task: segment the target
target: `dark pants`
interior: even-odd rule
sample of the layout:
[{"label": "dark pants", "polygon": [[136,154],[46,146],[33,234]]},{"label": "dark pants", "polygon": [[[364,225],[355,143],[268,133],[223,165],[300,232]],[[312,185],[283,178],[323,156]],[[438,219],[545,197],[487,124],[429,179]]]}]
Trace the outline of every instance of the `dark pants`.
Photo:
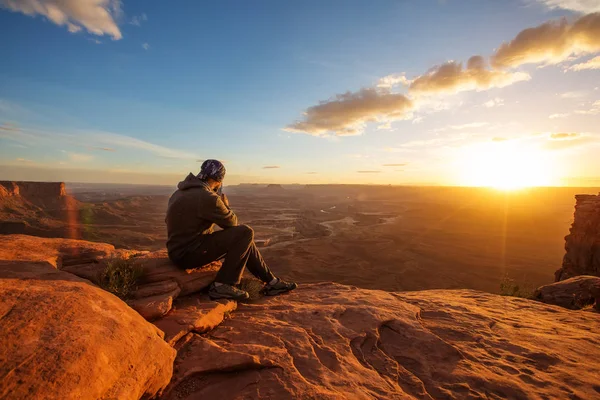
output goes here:
[{"label": "dark pants", "polygon": [[275,277],[267,266],[254,242],[254,232],[248,225],[240,225],[206,235],[202,235],[196,247],[186,254],[183,258],[183,265],[189,268],[201,266],[225,257],[224,261],[216,277],[215,282],[233,285],[239,284],[245,267],[256,277],[266,283],[272,281]]}]

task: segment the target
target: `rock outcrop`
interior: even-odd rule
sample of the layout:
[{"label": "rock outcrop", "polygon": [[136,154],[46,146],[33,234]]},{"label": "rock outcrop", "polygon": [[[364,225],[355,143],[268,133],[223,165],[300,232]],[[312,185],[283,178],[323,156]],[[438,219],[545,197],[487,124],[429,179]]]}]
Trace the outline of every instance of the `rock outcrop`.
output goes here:
[{"label": "rock outcrop", "polygon": [[[600,392],[600,320],[596,313],[570,310],[536,301],[506,297],[470,290],[437,290],[397,293],[363,289],[332,283],[306,284],[291,293],[277,297],[257,299],[251,303],[213,302],[197,292],[211,281],[217,266],[198,271],[181,271],[169,263],[164,252],[145,253],[123,252],[109,245],[61,239],[45,239],[19,235],[0,238],[0,258],[13,257],[12,261],[0,261],[0,398],[114,398],[133,399],[157,395],[161,399],[217,398],[222,399],[302,399],[575,398],[597,398]],[[154,323],[154,327],[119,299],[76,275],[92,280],[114,254],[134,260],[143,268],[142,282],[127,302]],[[543,290],[541,299],[563,299],[556,290]],[[589,279],[583,277],[555,284],[564,286]]]},{"label": "rock outcrop", "polygon": [[130,259],[141,271],[138,287],[134,290],[128,303],[145,318],[150,321],[161,317],[170,311],[176,298],[205,290],[213,280],[220,266],[220,261],[196,269],[182,270],[176,267],[168,258],[166,251],[150,252],[140,252],[118,249],[109,244],[57,238],[42,238],[23,235],[0,235],[0,260],[15,261],[44,261],[61,270],[89,280],[94,283],[100,285],[100,277],[108,262],[114,258]]},{"label": "rock outcrop", "polygon": [[71,274],[57,270],[47,262],[0,261],[0,379],[0,398],[21,399],[134,399],[156,396],[171,380],[175,351],[162,339],[163,333],[145,320],[115,296]]},{"label": "rock outcrop", "polygon": [[44,238],[25,235],[2,235],[0,238],[0,260],[11,261],[38,261],[47,262],[57,269],[66,269],[69,273],[69,267],[75,267],[79,265],[96,264],[105,258],[118,257],[122,257],[127,258],[136,252],[124,250],[118,250],[112,245],[104,243],[99,243],[68,239],[54,238]]},{"label": "rock outcrop", "polygon": [[570,309],[578,310],[590,305],[594,305],[595,309],[600,311],[600,277],[588,276],[583,275],[539,287],[534,294],[534,298],[544,303],[556,305]]},{"label": "rock outcrop", "polygon": [[4,195],[11,196],[19,196],[30,201],[36,202],[45,199],[54,199],[58,197],[62,197],[67,195],[64,182],[28,182],[6,181],[0,181],[0,196]]},{"label": "rock outcrop", "polygon": [[559,281],[580,275],[585,275],[600,276],[600,195],[577,195],[574,217],[574,221],[570,229],[570,233],[565,238],[565,247],[566,253],[563,260],[562,266],[555,274],[555,280]]},{"label": "rock outcrop", "polygon": [[46,237],[60,237],[79,238],[81,233],[78,225],[80,202],[67,194],[64,182],[26,182],[0,181],[0,234],[8,234],[23,233]]},{"label": "rock outcrop", "polygon": [[600,388],[597,379],[600,373],[600,321],[595,314],[571,311],[529,300],[505,297],[469,290],[437,290],[417,292],[391,293],[326,283],[301,286],[291,294],[240,306],[229,319],[206,335],[189,334],[179,341],[174,377],[161,398],[169,399],[217,398],[221,399],[248,398],[358,399],[519,398],[597,398]]}]

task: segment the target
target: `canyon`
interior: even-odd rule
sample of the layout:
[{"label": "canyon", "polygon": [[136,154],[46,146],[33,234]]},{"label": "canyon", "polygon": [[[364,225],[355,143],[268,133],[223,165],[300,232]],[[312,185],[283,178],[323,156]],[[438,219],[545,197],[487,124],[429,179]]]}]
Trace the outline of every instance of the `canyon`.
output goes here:
[{"label": "canyon", "polygon": [[[230,189],[242,220],[255,228],[259,240],[269,240],[262,249],[273,269],[300,282],[297,291],[268,299],[256,291],[250,302],[211,301],[206,294],[220,263],[183,271],[171,264],[161,244],[147,237],[147,245],[136,249],[128,239],[110,244],[82,239],[92,226],[99,236],[119,234],[118,224],[84,223],[81,211],[93,207],[97,216],[109,205],[127,233],[142,221],[158,223],[163,194],[116,196],[106,193],[69,193],[59,184],[34,190],[32,186],[2,184],[3,211],[15,221],[26,215],[49,215],[48,220],[24,220],[33,227],[59,227],[63,237],[14,233],[0,235],[0,398],[103,399],[287,398],[340,399],[594,398],[599,396],[600,352],[600,278],[594,273],[596,196],[578,196],[574,221],[569,191],[554,192],[555,203],[531,207],[548,191],[510,198],[487,192],[452,189],[408,189],[345,187],[261,188],[246,186]],[[502,272],[526,271],[543,285],[529,299],[496,295]],[[104,289],[104,272],[118,260],[140,271],[133,291],[120,298]],[[552,275],[562,256],[578,267],[554,282]],[[60,220],[63,212],[77,210],[78,220]],[[248,275],[242,285],[261,286]],[[564,256],[563,237],[572,221]]]}]

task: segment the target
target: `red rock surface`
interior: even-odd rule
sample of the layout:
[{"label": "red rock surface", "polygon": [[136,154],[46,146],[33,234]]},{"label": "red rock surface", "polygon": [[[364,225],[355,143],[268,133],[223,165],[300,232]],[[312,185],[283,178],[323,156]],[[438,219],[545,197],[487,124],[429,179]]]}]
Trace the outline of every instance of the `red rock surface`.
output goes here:
[{"label": "red rock surface", "polygon": [[178,297],[195,293],[203,290],[212,282],[221,264],[217,262],[191,270],[180,270],[168,258],[166,251],[160,251],[152,253],[118,249],[109,244],[58,238],[45,238],[23,235],[0,235],[0,260],[19,261],[45,261],[62,270],[99,284],[99,277],[105,266],[105,262],[115,257],[126,258],[134,257],[135,263],[143,270],[137,287],[128,303],[146,319],[152,321],[165,315],[170,311],[174,300]]},{"label": "red rock surface", "polygon": [[111,257],[120,256],[127,257],[134,252],[121,250],[116,250],[114,246],[109,244],[57,238],[46,238],[24,235],[0,235],[0,260],[27,261],[44,261],[49,263],[55,267],[61,269],[74,265],[95,263],[107,257]]},{"label": "red rock surface", "polygon": [[265,299],[255,304],[240,305],[231,318],[206,335],[190,334],[180,341],[173,380],[162,398],[167,399],[217,398],[222,399],[346,399],[533,398],[598,398],[600,391],[600,320],[596,314],[569,310],[524,299],[506,297],[469,290],[443,290],[397,293],[361,289],[335,284],[303,285],[290,295]]},{"label": "red rock surface", "polygon": [[600,277],[588,276],[583,275],[539,287],[534,294],[534,298],[544,303],[556,305],[570,309],[577,310],[589,305],[594,305],[600,312]]},{"label": "red rock surface", "polygon": [[175,281],[181,289],[181,296],[198,292],[209,286],[221,265],[220,261],[215,262],[204,266],[199,266],[195,269],[182,270],[175,267],[168,257],[166,250],[154,252],[145,254],[138,258],[143,268],[143,275],[141,281],[142,284],[154,283],[169,280]]},{"label": "red rock surface", "polygon": [[35,262],[0,261],[0,379],[0,399],[137,399],[156,395],[170,381],[175,352],[162,338],[163,333],[145,320],[118,298],[71,274],[57,270],[47,262]]},{"label": "red rock surface", "polygon": [[[302,285],[290,294],[237,305],[232,302],[211,302],[197,293],[213,279],[217,265],[195,271],[181,271],[168,262],[165,252],[118,254],[133,257],[144,268],[143,280],[128,302],[154,323],[157,329],[115,297],[66,271],[93,279],[107,257],[118,251],[109,245],[60,239],[44,239],[18,235],[0,238],[0,258],[12,256],[0,286],[0,397],[26,398],[30,390],[40,398],[137,398],[157,393],[170,380],[161,399],[217,398],[222,399],[308,399],[569,398],[592,399],[600,396],[600,319],[596,313],[570,310],[534,301],[467,290],[440,290],[394,293],[329,283]],[[48,264],[33,264],[25,259],[51,262],[63,272]],[[172,345],[177,351],[172,378],[170,372],[173,355]]]},{"label": "red rock surface", "polygon": [[564,257],[562,267],[556,271],[555,276],[556,282],[580,275],[587,275],[600,276],[600,195],[577,195],[574,217],[574,221],[570,229],[570,233],[565,238],[565,247],[566,253]]},{"label": "red rock surface", "polygon": [[178,299],[172,310],[163,318],[154,323],[157,327],[163,331],[165,335],[164,339],[170,344],[174,346],[183,337],[191,332],[200,334],[208,332],[215,328],[222,323],[225,318],[237,308],[237,303],[234,301],[223,300],[217,301],[212,301],[206,296],[189,296],[185,298]]},{"label": "red rock surface", "polygon": [[0,188],[4,189],[0,194],[5,194],[11,196],[20,196],[29,200],[38,201],[44,199],[48,199],[65,196],[67,195],[64,182],[36,182],[14,181],[0,181]]}]

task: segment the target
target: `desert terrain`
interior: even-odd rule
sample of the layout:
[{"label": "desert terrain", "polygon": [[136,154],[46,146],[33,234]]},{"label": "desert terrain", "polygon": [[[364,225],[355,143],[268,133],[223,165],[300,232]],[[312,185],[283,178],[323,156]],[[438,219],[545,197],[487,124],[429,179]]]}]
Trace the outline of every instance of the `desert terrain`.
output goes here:
[{"label": "desert terrain", "polygon": [[[194,399],[198,398],[309,399],[472,399],[511,399],[594,398],[598,396],[600,280],[597,276],[600,196],[572,196],[577,189],[537,189],[508,193],[480,189],[353,186],[307,186],[249,185],[227,188],[242,222],[253,226],[268,262],[278,273],[302,283],[294,292],[275,297],[263,297],[259,281],[244,278],[241,286],[252,293],[250,301],[211,300],[206,293],[221,263],[190,270],[175,268],[164,249],[164,210],[170,188],[71,187],[58,183],[0,182],[3,215],[0,247],[0,398],[123,398]],[[495,295],[505,274],[539,287],[529,299]],[[553,283],[555,270],[561,267],[565,280]]]},{"label": "desert terrain", "polygon": [[[330,281],[366,288],[393,291],[464,288],[498,292],[501,281],[508,276],[523,285],[533,288],[554,281],[554,272],[560,267],[564,253],[564,239],[573,220],[574,194],[599,192],[594,188],[534,188],[509,192],[483,188],[367,186],[363,185],[238,185],[225,187],[233,208],[241,222],[252,226],[267,261],[278,274],[302,283]],[[65,190],[71,199],[61,212],[49,211],[47,203],[12,204],[5,198],[0,218],[4,233],[23,233],[49,237],[62,237],[110,243],[119,248],[153,251],[164,248],[166,237],[164,219],[168,198],[175,188],[164,186],[67,184]]]}]

